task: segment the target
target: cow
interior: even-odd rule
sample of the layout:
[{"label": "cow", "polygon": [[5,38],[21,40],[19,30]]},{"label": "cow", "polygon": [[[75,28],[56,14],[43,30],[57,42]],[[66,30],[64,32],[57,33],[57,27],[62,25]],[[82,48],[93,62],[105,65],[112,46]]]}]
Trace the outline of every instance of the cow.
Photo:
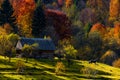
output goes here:
[{"label": "cow", "polygon": [[97,60],[89,60],[89,65],[91,63],[95,63],[96,65]]}]

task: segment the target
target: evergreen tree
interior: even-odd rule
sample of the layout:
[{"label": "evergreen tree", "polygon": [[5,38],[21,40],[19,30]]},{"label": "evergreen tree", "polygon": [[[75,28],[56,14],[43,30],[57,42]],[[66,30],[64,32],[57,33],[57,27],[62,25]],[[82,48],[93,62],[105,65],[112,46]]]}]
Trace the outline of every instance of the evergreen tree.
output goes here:
[{"label": "evergreen tree", "polygon": [[32,34],[36,37],[44,37],[44,36],[43,32],[44,33],[46,23],[44,11],[41,5],[39,5],[34,12],[33,16],[32,25]]},{"label": "evergreen tree", "polygon": [[17,33],[17,27],[15,22],[16,20],[15,16],[13,14],[14,11],[11,4],[10,4],[9,0],[4,0],[3,4],[1,5],[0,16],[0,25],[4,26],[4,24],[9,23],[12,28],[13,28],[13,32],[16,33]]}]

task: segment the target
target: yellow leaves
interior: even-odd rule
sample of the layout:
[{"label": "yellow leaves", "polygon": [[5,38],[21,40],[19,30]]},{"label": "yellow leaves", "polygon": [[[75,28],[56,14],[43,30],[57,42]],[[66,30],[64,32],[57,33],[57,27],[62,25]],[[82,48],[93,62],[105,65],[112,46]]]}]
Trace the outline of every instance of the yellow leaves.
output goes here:
[{"label": "yellow leaves", "polygon": [[0,35],[6,35],[7,34],[5,29],[0,26]]},{"label": "yellow leaves", "polygon": [[35,6],[35,1],[33,0],[13,0],[12,4],[14,9],[14,15],[16,15],[17,22],[20,26],[19,25],[20,31],[20,35],[27,37],[31,37],[31,33],[32,31],[31,26],[31,22],[34,9],[35,11],[36,4]]},{"label": "yellow leaves", "polygon": [[77,50],[75,49],[74,48],[72,45],[67,45],[69,46],[64,46],[64,50],[65,50],[67,54],[77,53]]},{"label": "yellow leaves", "polygon": [[[71,45],[69,41],[66,40],[64,44],[63,45],[63,49],[67,55],[69,55],[73,57],[76,57],[77,50],[72,46],[74,45]],[[64,41],[63,40],[63,42],[64,42]]]},{"label": "yellow leaves", "polygon": [[22,51],[27,52],[31,51],[32,48],[33,47],[27,44],[25,44],[22,50]]},{"label": "yellow leaves", "polygon": [[28,53],[32,51],[33,49],[34,48],[40,46],[36,43],[35,43],[31,45],[26,44],[23,46],[22,51],[27,52]]},{"label": "yellow leaves", "polygon": [[19,39],[19,36],[16,34],[12,34],[14,33],[8,35],[8,40],[12,42],[12,43],[14,46]]},{"label": "yellow leaves", "polygon": [[116,67],[120,68],[120,58],[116,60],[115,60],[112,65],[115,67]]},{"label": "yellow leaves", "polygon": [[109,17],[110,20],[118,18],[120,11],[120,4],[119,0],[111,0],[110,5],[110,19]]},{"label": "yellow leaves", "polygon": [[57,75],[62,74],[60,73],[65,71],[65,67],[63,63],[61,62],[57,62],[55,69],[55,72]]},{"label": "yellow leaves", "polygon": [[25,36],[26,37],[31,37],[32,35],[32,30],[31,26],[32,24],[31,23],[32,19],[31,18],[31,14],[29,13],[23,16],[21,16],[21,20],[19,20],[19,24],[21,24],[20,28],[21,30],[21,35]]},{"label": "yellow leaves", "polygon": [[76,56],[77,52],[78,52],[70,42],[70,40],[65,39],[59,42],[59,43],[62,49],[62,52],[66,55],[64,56],[68,55],[72,57],[76,58]]}]

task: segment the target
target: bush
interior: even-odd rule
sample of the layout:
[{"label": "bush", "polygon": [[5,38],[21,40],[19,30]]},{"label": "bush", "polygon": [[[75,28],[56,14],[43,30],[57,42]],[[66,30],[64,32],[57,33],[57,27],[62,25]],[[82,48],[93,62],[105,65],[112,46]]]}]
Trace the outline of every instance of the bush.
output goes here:
[{"label": "bush", "polygon": [[115,67],[116,67],[120,68],[120,57],[119,59],[114,61],[112,65]]},{"label": "bush", "polygon": [[117,56],[115,52],[111,50],[109,50],[101,57],[101,61],[104,63],[109,64],[107,65],[112,65],[113,61],[117,59]]},{"label": "bush", "polygon": [[98,71],[91,68],[85,67],[81,69],[81,71],[82,73],[88,75],[86,76],[90,77],[90,75],[95,75],[99,72]]},{"label": "bush", "polygon": [[57,75],[59,75],[63,72],[65,72],[65,67],[63,63],[61,62],[57,62],[55,69],[56,76]]},{"label": "bush", "polygon": [[23,73],[24,72],[24,68],[25,68],[24,62],[23,62],[20,60],[19,59],[16,63],[16,69],[17,67],[16,72],[19,73]]},{"label": "bush", "polygon": [[89,60],[90,59],[92,55],[91,56],[92,50],[90,47],[91,46],[84,46],[80,48],[79,47],[77,57],[79,57],[79,59],[85,60]]}]

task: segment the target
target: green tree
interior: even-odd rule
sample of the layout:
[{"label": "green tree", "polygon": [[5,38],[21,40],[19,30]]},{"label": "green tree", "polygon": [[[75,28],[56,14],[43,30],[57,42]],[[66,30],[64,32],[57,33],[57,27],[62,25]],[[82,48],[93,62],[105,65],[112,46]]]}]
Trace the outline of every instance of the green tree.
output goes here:
[{"label": "green tree", "polygon": [[28,58],[31,54],[32,56],[32,53],[33,49],[37,47],[39,45],[35,43],[35,44],[30,45],[26,44],[23,46],[22,50],[24,53],[25,58],[26,56],[26,63],[28,60]]},{"label": "green tree", "polygon": [[13,30],[11,30],[15,33],[17,33],[17,28],[15,20],[16,21],[15,15],[14,17],[13,13],[14,11],[11,4],[10,4],[9,0],[4,0],[3,5],[2,3],[1,8],[0,13],[1,11],[0,16],[0,25],[3,25],[4,28],[4,24],[9,23],[10,25],[11,27],[12,25]]},{"label": "green tree", "polygon": [[9,63],[11,60],[11,58],[13,54],[15,51],[15,45],[17,41],[19,38],[19,36],[15,34],[11,34],[7,35],[0,35],[0,47],[1,55],[5,56],[6,58],[6,55],[9,59]]},{"label": "green tree", "polygon": [[62,46],[64,54],[64,56],[66,59],[68,63],[68,66],[72,65],[71,58],[74,59],[76,58],[77,51],[70,42],[69,40],[64,40],[59,43],[62,45]]},{"label": "green tree", "polygon": [[43,37],[45,36],[41,33],[44,31],[46,24],[45,16],[44,11],[41,5],[39,5],[35,10],[33,15],[32,26],[32,34],[36,37]]},{"label": "green tree", "polygon": [[9,58],[9,63],[11,60],[12,55],[15,53],[15,46],[18,40],[19,40],[19,36],[16,34],[12,34],[14,33],[10,34],[7,36],[8,41],[12,44],[9,48],[8,47],[7,54],[6,54]]},{"label": "green tree", "polygon": [[13,44],[11,45],[15,46],[17,42],[20,38],[17,34],[12,34],[14,33],[8,35],[8,40]]},{"label": "green tree", "polygon": [[[12,43],[8,40],[7,35],[1,35],[0,38],[0,47],[1,55],[3,55],[6,59],[6,57],[9,53],[9,57],[11,54],[11,52],[10,52],[12,47]],[[9,63],[10,61],[10,57],[9,58]]]}]

